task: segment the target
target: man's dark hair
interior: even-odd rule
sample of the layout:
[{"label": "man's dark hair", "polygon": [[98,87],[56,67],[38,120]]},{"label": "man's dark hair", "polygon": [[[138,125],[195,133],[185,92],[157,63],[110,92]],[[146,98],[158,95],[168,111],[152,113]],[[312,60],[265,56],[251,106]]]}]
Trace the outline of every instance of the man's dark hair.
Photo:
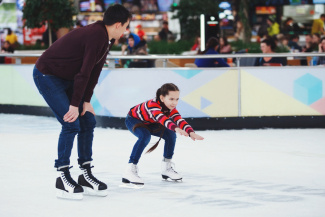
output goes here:
[{"label": "man's dark hair", "polygon": [[124,25],[127,21],[132,19],[132,14],[123,6],[118,4],[114,4],[116,5],[111,6],[105,11],[103,20],[104,24],[110,26],[116,23],[121,22],[122,25]]},{"label": "man's dark hair", "polygon": [[321,18],[325,18],[325,14],[321,14],[320,17]]}]

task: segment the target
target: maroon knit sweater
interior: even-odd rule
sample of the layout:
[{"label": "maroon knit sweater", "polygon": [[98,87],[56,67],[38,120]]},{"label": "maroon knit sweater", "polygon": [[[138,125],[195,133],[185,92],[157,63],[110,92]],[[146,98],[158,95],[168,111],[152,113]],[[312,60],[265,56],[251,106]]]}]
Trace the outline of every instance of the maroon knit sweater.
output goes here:
[{"label": "maroon knit sweater", "polygon": [[97,84],[99,76],[106,59],[109,50],[114,43],[115,39],[109,40],[108,33],[104,24],[101,20],[81,28],[75,29],[53,43],[41,56],[36,63],[36,68],[44,74],[50,75],[54,75],[60,78],[68,80],[73,80],[74,82],[73,92],[70,104],[78,107],[83,97],[84,97],[85,102],[90,102],[96,84]]}]

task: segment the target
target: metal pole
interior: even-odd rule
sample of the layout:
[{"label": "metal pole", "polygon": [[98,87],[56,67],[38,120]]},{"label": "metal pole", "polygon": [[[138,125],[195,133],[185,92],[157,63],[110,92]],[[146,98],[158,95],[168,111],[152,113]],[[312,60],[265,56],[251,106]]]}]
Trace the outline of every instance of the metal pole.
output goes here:
[{"label": "metal pole", "polygon": [[241,117],[241,76],[240,61],[240,57],[237,57],[236,60],[238,72],[238,117]]},{"label": "metal pole", "polygon": [[163,68],[166,68],[167,66],[167,59],[163,59]]}]

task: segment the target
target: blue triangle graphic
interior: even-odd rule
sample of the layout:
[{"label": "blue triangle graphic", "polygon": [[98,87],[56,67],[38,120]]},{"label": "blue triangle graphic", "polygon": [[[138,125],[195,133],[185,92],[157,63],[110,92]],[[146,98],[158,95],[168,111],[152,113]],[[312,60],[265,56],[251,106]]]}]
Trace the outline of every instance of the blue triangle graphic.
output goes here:
[{"label": "blue triangle graphic", "polygon": [[102,71],[99,77],[98,81],[98,85],[102,84],[101,83],[107,76],[110,72],[110,70],[102,70]]},{"label": "blue triangle graphic", "polygon": [[207,107],[212,104],[212,102],[201,96],[201,109],[203,109]]},{"label": "blue triangle graphic", "polygon": [[96,114],[102,110],[102,107],[97,98],[95,95],[96,94],[94,94],[91,99],[91,103],[93,107]]},{"label": "blue triangle graphic", "polygon": [[189,104],[181,100],[179,100],[177,107],[177,109],[182,117],[184,118],[189,117],[193,118],[196,117],[210,117],[209,115],[203,112],[198,109],[197,109]]},{"label": "blue triangle graphic", "polygon": [[180,75],[185,78],[189,79],[198,74],[203,70],[173,70],[174,72]]}]

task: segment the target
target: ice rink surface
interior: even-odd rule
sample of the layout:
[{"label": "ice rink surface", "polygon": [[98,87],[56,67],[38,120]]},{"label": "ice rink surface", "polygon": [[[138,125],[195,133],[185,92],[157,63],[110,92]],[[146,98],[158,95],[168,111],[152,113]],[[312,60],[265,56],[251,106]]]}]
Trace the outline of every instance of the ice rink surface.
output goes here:
[{"label": "ice rink surface", "polygon": [[[163,141],[153,153],[143,155],[139,163],[140,175],[145,180],[145,187],[141,189],[132,189],[120,188],[121,178],[136,138],[126,130],[96,128],[93,149],[93,172],[96,177],[108,184],[109,195],[103,198],[86,196],[80,201],[57,199],[55,195],[55,187],[56,171],[54,167],[60,125],[54,118],[19,115],[0,114],[0,217],[65,217],[107,216],[130,217],[172,217],[176,216],[197,217],[207,216],[234,217],[325,217],[325,129],[277,129],[243,130],[202,131],[196,132],[206,138],[202,141],[194,141],[184,137],[178,137],[174,158],[176,170],[183,175],[183,183],[177,183],[162,181],[160,171],[163,147]],[[71,175],[76,179],[80,172],[77,163],[76,143],[71,158]],[[159,139],[153,136],[150,145]]]}]

